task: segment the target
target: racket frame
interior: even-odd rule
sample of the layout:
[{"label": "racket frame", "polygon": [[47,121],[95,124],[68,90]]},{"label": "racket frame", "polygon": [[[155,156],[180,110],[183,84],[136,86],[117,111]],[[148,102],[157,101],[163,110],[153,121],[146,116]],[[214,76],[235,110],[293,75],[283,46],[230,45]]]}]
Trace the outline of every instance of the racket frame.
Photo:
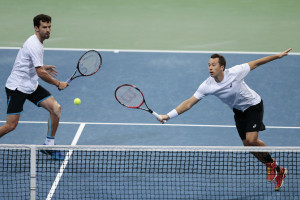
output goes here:
[{"label": "racket frame", "polygon": [[[88,50],[90,51],[86,51],[79,59],[77,63],[76,69],[72,76],[65,82],[69,83],[76,78],[82,76],[90,76],[94,74],[101,68],[102,62],[102,57],[100,53],[98,51],[94,50]],[[100,59],[100,63],[96,71],[92,73],[87,75],[82,73],[79,68],[80,62],[84,56],[88,53],[90,52],[95,52],[99,55]],[[75,76],[75,75],[77,72],[78,70],[79,74],[80,75]]]},{"label": "racket frame", "polygon": [[[118,102],[122,105],[128,108],[140,109],[148,112],[154,115],[156,118],[161,119],[161,116],[148,107],[148,106],[144,97],[144,95],[140,89],[133,85],[129,84],[124,84],[122,85],[117,87],[115,91],[115,97]],[[133,88],[139,91],[142,96],[143,99],[141,103],[137,106],[131,107],[133,106],[129,106],[123,103],[119,100],[117,96],[117,92],[119,88],[124,87],[124,86],[128,86]],[[144,103],[147,109],[141,107]]]}]

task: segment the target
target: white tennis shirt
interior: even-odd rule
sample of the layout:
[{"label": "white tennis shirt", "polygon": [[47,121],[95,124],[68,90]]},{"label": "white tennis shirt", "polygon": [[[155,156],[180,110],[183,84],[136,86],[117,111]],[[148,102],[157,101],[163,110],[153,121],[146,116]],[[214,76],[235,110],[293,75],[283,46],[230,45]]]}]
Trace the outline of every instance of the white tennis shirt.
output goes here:
[{"label": "white tennis shirt", "polygon": [[231,108],[235,108],[239,110],[244,111],[251,106],[260,103],[261,98],[256,92],[249,88],[249,86],[243,80],[250,71],[250,67],[247,62],[246,64],[237,65],[224,71],[224,78],[220,83],[216,82],[214,78],[210,77],[208,78],[202,83],[194,94],[194,97],[200,100],[204,97],[208,95],[213,95],[217,97]]},{"label": "white tennis shirt", "polygon": [[10,75],[7,80],[6,85],[7,89],[13,90],[17,89],[22,92],[28,94],[33,93],[36,89],[38,85],[38,76],[35,67],[43,66],[43,56],[44,52],[43,45],[39,40],[37,36],[34,34],[26,40],[23,46],[18,53]]}]

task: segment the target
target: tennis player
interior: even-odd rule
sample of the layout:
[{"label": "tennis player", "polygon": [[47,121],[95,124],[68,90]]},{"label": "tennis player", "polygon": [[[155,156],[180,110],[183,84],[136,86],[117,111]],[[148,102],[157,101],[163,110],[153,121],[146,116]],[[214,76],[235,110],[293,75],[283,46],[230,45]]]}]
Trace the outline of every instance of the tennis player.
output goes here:
[{"label": "tennis player", "polygon": [[[171,111],[166,115],[161,115],[161,123],[164,123],[163,120],[168,120],[181,114],[193,107],[198,102],[207,95],[215,95],[232,109],[233,109],[236,127],[244,146],[266,146],[264,142],[258,139],[258,132],[266,129],[263,120],[264,108],[262,98],[244,82],[244,79],[249,72],[259,66],[274,60],[287,56],[292,49],[290,48],[279,54],[269,56],[233,67],[225,70],[226,64],[225,58],[219,54],[213,54],[209,60],[208,64],[208,68],[210,75],[199,87],[192,97],[184,101],[177,107]],[[276,180],[275,190],[279,190],[282,186],[287,173],[287,169],[278,166],[276,162],[269,153],[258,153],[253,153],[255,157],[266,165],[267,171],[267,181],[271,181]]]},{"label": "tennis player", "polygon": [[[54,65],[44,65],[43,60],[44,53],[43,44],[44,40],[50,38],[51,26],[51,17],[47,15],[41,14],[34,17],[33,22],[34,24],[35,34],[28,38],[18,53],[10,75],[7,80],[5,88],[7,96],[7,116],[6,123],[0,127],[0,137],[12,131],[17,127],[24,104],[27,99],[39,107],[42,107],[50,112],[50,117],[48,123],[48,133],[44,144],[49,145],[54,145],[54,139],[58,126],[61,113],[61,107],[50,93],[38,83],[38,78],[40,78],[44,81],[57,87],[61,90],[65,89],[69,84],[66,82],[61,82],[55,79],[57,75],[57,72]],[[63,159],[64,157],[63,152],[55,151],[44,151],[44,153],[50,154],[55,159]]]}]

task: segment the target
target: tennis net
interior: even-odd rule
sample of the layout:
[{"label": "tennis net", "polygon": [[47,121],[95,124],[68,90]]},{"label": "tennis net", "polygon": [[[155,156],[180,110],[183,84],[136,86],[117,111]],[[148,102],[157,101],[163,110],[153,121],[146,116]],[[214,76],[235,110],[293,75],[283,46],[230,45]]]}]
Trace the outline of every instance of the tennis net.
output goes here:
[{"label": "tennis net", "polygon": [[[59,146],[31,145],[0,145],[0,199],[62,199],[66,200],[72,199],[162,199],[258,199],[300,199],[300,151],[300,147],[221,147],[137,146]],[[288,169],[288,173],[282,188],[276,192],[274,183],[266,181],[266,166],[256,159],[250,152],[269,152],[275,158],[279,165]],[[55,160],[40,152],[42,150],[57,150],[64,151],[66,155],[65,160]]]}]

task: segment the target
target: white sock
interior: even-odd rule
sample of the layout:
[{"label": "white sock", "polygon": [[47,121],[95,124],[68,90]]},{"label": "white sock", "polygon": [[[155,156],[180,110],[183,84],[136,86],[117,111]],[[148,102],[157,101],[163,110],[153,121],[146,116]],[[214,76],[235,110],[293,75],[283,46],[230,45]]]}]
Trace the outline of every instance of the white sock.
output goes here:
[{"label": "white sock", "polygon": [[54,138],[52,137],[47,137],[44,144],[47,145],[54,145]]}]

